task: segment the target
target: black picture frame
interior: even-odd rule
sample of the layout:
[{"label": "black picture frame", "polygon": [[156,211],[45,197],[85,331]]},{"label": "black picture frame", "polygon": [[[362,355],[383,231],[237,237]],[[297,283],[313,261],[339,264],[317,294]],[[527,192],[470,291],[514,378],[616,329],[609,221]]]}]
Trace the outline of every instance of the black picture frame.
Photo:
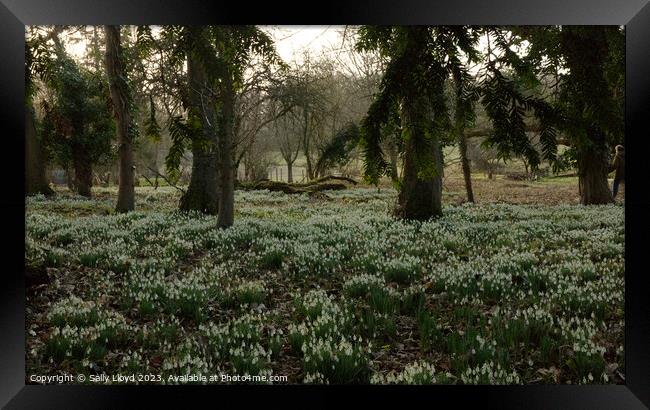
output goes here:
[{"label": "black picture frame", "polygon": [[[646,159],[650,134],[643,124],[650,116],[650,5],[647,0],[616,2],[605,0],[483,0],[438,2],[421,0],[376,1],[301,3],[203,2],[195,0],[176,1],[162,0],[0,0],[0,104],[3,158],[0,162],[4,181],[0,203],[3,236],[0,299],[0,404],[9,408],[106,408],[135,407],[135,400],[151,407],[161,404],[168,406],[181,400],[205,400],[212,406],[245,404],[252,400],[302,400],[304,405],[346,402],[343,395],[363,401],[364,405],[378,404],[391,396],[403,406],[422,398],[426,406],[445,406],[441,400],[451,400],[450,405],[498,408],[563,408],[608,409],[645,408],[650,406],[650,315],[645,254],[650,202],[645,197],[642,165]],[[171,388],[163,386],[45,386],[25,385],[24,182],[20,172],[24,167],[24,25],[53,24],[239,24],[259,24],[477,24],[543,25],[548,24],[613,24],[626,26],[626,123],[627,179],[625,211],[626,246],[625,317],[625,385],[554,386],[435,386],[431,387],[351,386],[188,386]]]}]

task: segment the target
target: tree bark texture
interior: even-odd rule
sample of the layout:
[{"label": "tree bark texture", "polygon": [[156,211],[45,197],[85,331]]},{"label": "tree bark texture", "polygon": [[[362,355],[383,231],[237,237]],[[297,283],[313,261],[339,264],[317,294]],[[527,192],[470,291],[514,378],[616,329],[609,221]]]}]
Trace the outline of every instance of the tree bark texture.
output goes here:
[{"label": "tree bark texture", "polygon": [[92,163],[84,147],[79,144],[74,144],[72,147],[73,164],[75,177],[74,182],[75,188],[78,194],[85,197],[90,198],[92,197],[91,191],[92,185]]},{"label": "tree bark texture", "polygon": [[404,168],[402,182],[398,198],[398,207],[395,213],[401,218],[411,220],[425,220],[442,214],[441,196],[442,188],[442,157],[439,142],[437,138],[433,141],[431,154],[434,158],[436,171],[434,176],[421,176],[416,161],[416,149],[417,141],[424,141],[426,137],[423,127],[424,117],[427,113],[427,104],[422,97],[414,96],[408,96],[403,99],[402,109],[402,123],[409,135],[405,143]]},{"label": "tree bark texture", "polygon": [[234,174],[235,172],[232,152],[233,148],[234,114],[234,102],[235,92],[233,86],[232,80],[229,75],[225,77],[222,87],[220,110],[219,117],[220,120],[218,144],[219,142],[219,168],[220,189],[217,225],[221,228],[226,228],[232,226],[234,221]]},{"label": "tree bark texture", "polygon": [[613,202],[612,192],[610,191],[607,178],[609,166],[609,161],[607,149],[607,144],[604,135],[598,136],[594,133],[589,143],[578,148],[578,168],[579,182],[580,200],[583,205],[607,204]]},{"label": "tree bark texture", "polygon": [[468,202],[474,202],[474,198],[472,186],[470,164],[467,153],[467,143],[465,135],[462,130],[459,134],[459,140],[458,142],[461,161],[461,165],[463,173],[466,191],[467,197]]},{"label": "tree bark texture", "polygon": [[53,190],[49,186],[46,176],[46,165],[40,141],[38,138],[35,123],[33,108],[25,105],[25,149],[26,157],[25,196],[40,194],[49,195],[53,194]]},{"label": "tree bark texture", "polygon": [[217,166],[218,158],[217,154],[216,131],[217,121],[216,108],[213,100],[209,95],[206,89],[206,75],[204,65],[197,56],[191,54],[188,58],[188,77],[190,85],[189,97],[193,112],[200,118],[203,141],[192,141],[192,152],[193,156],[192,171],[188,188],[186,192],[181,198],[180,209],[185,211],[194,210],[213,215],[217,214],[219,206],[218,170]]},{"label": "tree bark texture", "polygon": [[135,209],[135,194],[134,189],[135,169],[132,137],[129,131],[131,120],[129,109],[129,93],[122,52],[119,26],[112,26],[106,25],[105,30],[106,41],[105,62],[105,68],[109,82],[109,86],[116,122],[119,159],[119,179],[118,198],[116,208],[116,212],[127,212]]}]

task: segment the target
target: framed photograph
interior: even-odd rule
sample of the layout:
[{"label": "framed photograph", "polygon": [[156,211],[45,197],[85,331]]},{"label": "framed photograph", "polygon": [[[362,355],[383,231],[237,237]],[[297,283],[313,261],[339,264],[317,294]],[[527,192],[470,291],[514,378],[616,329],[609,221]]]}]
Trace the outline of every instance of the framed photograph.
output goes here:
[{"label": "framed photograph", "polygon": [[146,1],[0,0],[2,108],[6,155],[3,159],[6,192],[2,200],[6,229],[0,365],[0,404],[9,408],[118,408],[202,400],[215,405],[244,404],[252,400],[345,403],[352,396],[366,406],[389,398],[489,408],[647,408],[650,404],[650,311],[646,295],[647,209],[643,165],[648,142],[645,120],[650,114],[650,5],[644,0],[615,4],[577,0],[432,3],[423,1],[302,4],[258,4]]}]

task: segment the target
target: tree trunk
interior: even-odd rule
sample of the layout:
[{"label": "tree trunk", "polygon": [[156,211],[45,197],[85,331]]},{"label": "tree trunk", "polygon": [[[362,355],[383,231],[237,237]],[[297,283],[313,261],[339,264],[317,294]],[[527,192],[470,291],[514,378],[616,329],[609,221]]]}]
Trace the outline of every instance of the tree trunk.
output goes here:
[{"label": "tree trunk", "polygon": [[403,99],[402,110],[402,116],[403,124],[409,134],[409,138],[405,142],[404,169],[401,187],[398,198],[398,208],[395,213],[403,219],[416,220],[425,220],[442,214],[441,196],[442,178],[441,150],[437,138],[433,141],[431,154],[434,158],[436,171],[435,176],[420,176],[416,156],[416,144],[425,140],[424,130],[422,126],[427,110],[426,102],[422,97],[416,96]]},{"label": "tree trunk", "polygon": [[394,182],[395,181],[399,179],[397,161],[397,156],[395,155],[396,156],[391,156],[390,161],[390,166],[391,178]]},{"label": "tree trunk", "polygon": [[179,209],[186,211],[195,210],[207,214],[216,215],[218,211],[218,186],[217,155],[216,151],[205,152],[199,141],[193,141],[192,146],[193,157],[190,181],[188,188],[181,198]]},{"label": "tree trunk", "polygon": [[315,178],[315,175],[311,159],[308,150],[305,150],[306,160],[306,166],[307,176],[308,180],[311,180]]},{"label": "tree trunk", "polygon": [[133,142],[129,130],[131,120],[129,109],[129,92],[124,69],[123,57],[121,47],[119,26],[110,26],[105,26],[106,42],[105,65],[113,107],[116,119],[117,131],[117,138],[119,146],[119,179],[118,198],[116,208],[116,212],[126,212],[134,210],[135,203],[134,184],[135,168],[133,150]]},{"label": "tree trunk", "polygon": [[437,138],[433,140],[434,162],[436,174],[433,178],[433,197],[432,204],[433,216],[437,216],[442,215],[442,194],[444,171],[444,160],[442,146],[439,140]]},{"label": "tree trunk", "polygon": [[471,176],[471,172],[469,160],[467,154],[467,144],[465,135],[462,130],[459,134],[459,148],[461,163],[464,179],[468,202],[474,202],[474,198],[472,186]]},{"label": "tree trunk", "polygon": [[74,173],[73,168],[69,165],[68,165],[65,172],[66,172],[66,183],[68,188],[71,192],[75,192],[76,190],[76,185],[74,177]]},{"label": "tree trunk", "polygon": [[303,111],[303,118],[304,122],[303,127],[303,148],[304,154],[306,158],[306,163],[307,177],[309,180],[314,179],[314,174],[310,156],[310,148],[309,141],[310,143],[309,132],[309,113],[306,107]]},{"label": "tree trunk", "polygon": [[[238,186],[240,181],[240,176],[239,171],[241,160],[241,156],[237,158],[236,158],[233,163],[234,173],[234,182],[235,186]],[[245,179],[245,174],[244,177]]]},{"label": "tree trunk", "polygon": [[530,177],[530,173],[528,163],[529,162],[524,159],[522,161],[524,165],[525,169],[525,176],[528,180]]},{"label": "tree trunk", "polygon": [[185,211],[194,210],[213,215],[217,214],[219,206],[217,161],[218,161],[215,129],[216,125],[216,111],[214,102],[205,91],[206,83],[205,69],[199,58],[191,53],[188,59],[188,79],[190,84],[189,97],[191,106],[190,115],[197,116],[200,120],[204,141],[192,141],[192,151],[193,155],[192,170],[188,189],[182,197],[180,203],[180,209]]},{"label": "tree trunk", "polygon": [[32,107],[25,105],[25,138],[26,166],[25,189],[25,196],[38,194],[51,195],[55,192],[49,186],[46,176],[46,167],[41,145],[37,135],[33,111]]},{"label": "tree trunk", "polygon": [[231,77],[227,75],[224,80],[221,96],[219,132],[219,156],[220,160],[219,165],[220,187],[219,204],[217,224],[220,228],[226,228],[232,226],[234,221],[234,176],[233,157],[232,153],[233,147],[234,111],[234,90]]},{"label": "tree trunk", "polygon": [[286,161],[287,165],[287,182],[289,183],[293,183],[292,164],[294,164],[290,161]]},{"label": "tree trunk", "polygon": [[246,181],[250,181],[251,179],[250,170],[250,166],[244,160],[244,180]]},{"label": "tree trunk", "polygon": [[[392,141],[388,141],[388,151],[390,162],[390,176],[393,181],[399,181],[398,168],[398,152],[397,147],[395,142],[391,140]],[[399,139],[399,135],[395,137]]]},{"label": "tree trunk", "polygon": [[604,136],[593,136],[597,133],[590,133],[593,137],[586,146],[578,148],[578,166],[579,182],[580,200],[583,205],[607,204],[613,202],[612,194],[608,185],[607,177],[609,165],[609,161],[607,151],[607,147]]},{"label": "tree trunk", "polygon": [[612,131],[619,124],[612,123],[615,119],[610,111],[614,104],[606,78],[608,55],[610,51],[606,25],[586,28],[575,26],[567,26],[560,38],[560,45],[565,61],[578,90],[574,95],[578,122],[589,124],[586,128],[586,138],[574,136],[577,153],[580,197],[583,205],[613,203],[613,198],[607,182],[609,159],[607,137],[603,128],[608,127]]},{"label": "tree trunk", "polygon": [[72,149],[74,173],[75,175],[74,182],[77,193],[82,196],[89,198],[91,198],[92,176],[92,166],[91,162],[82,146],[75,144]]}]

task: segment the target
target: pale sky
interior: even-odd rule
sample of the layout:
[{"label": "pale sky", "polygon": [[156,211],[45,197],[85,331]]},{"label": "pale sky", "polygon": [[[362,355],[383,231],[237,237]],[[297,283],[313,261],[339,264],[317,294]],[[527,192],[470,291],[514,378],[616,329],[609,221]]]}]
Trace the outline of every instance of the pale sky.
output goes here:
[{"label": "pale sky", "polygon": [[[342,48],[349,49],[353,40],[348,37],[343,45],[343,33],[345,26],[286,25],[282,26],[258,26],[270,35],[275,42],[277,52],[283,60],[291,65],[295,63],[300,64],[303,59],[303,53],[307,52],[316,59],[325,53],[330,57],[340,57],[342,61],[346,61],[345,51],[341,54]],[[66,41],[66,47],[71,54],[81,58],[85,51],[85,43],[72,44]],[[486,47],[486,37],[481,37],[478,47],[483,51]],[[479,67],[471,67],[470,72],[475,73]]]},{"label": "pale sky", "polygon": [[[340,49],[343,38],[341,33],[345,26],[260,26],[260,28],[269,34],[274,39],[278,53],[285,62],[289,63],[302,61],[302,56],[305,51],[316,57],[322,54],[325,50]],[[81,43],[73,44],[66,41],[66,49],[74,56],[81,57],[85,51],[85,44]]]},{"label": "pale sky", "polygon": [[270,34],[276,43],[276,48],[279,54],[285,62],[290,63],[294,61],[299,62],[302,60],[302,54],[306,51],[315,56],[320,55],[324,50],[338,49],[341,47],[343,38],[341,32],[345,26],[260,26],[260,28]]}]

